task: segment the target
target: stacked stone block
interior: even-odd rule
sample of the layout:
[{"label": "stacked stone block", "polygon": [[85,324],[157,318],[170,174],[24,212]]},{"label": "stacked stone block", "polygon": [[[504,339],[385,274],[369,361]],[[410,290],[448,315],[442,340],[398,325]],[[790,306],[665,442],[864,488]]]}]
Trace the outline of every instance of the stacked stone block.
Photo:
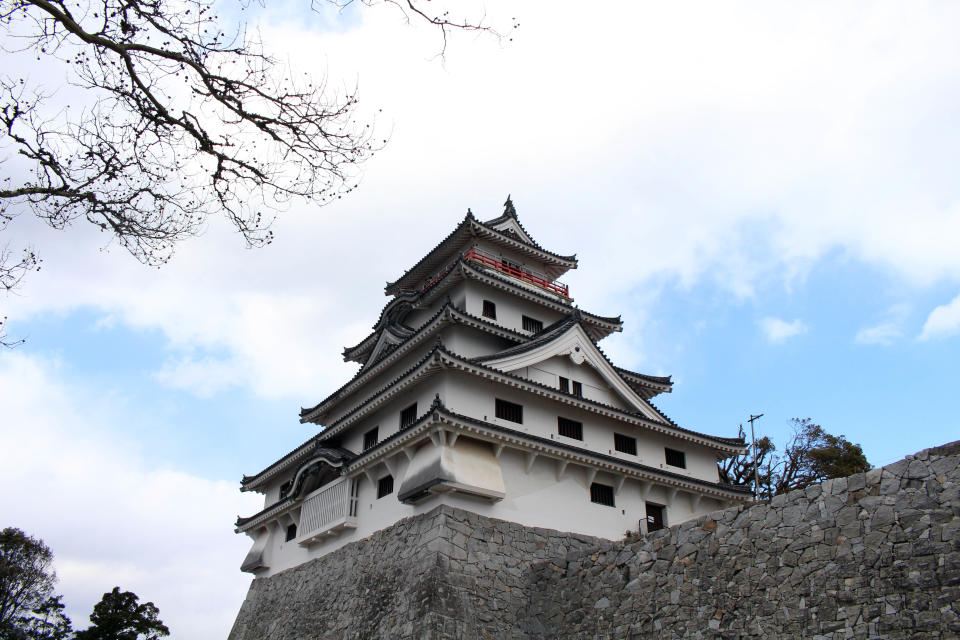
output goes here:
[{"label": "stacked stone block", "polygon": [[918,453],[892,465],[775,497],[771,502],[720,511],[625,544],[494,520],[445,506],[402,521],[359,542],[275,576],[254,580],[229,640],[298,640],[328,638],[543,638],[905,638],[960,637],[960,442]]}]

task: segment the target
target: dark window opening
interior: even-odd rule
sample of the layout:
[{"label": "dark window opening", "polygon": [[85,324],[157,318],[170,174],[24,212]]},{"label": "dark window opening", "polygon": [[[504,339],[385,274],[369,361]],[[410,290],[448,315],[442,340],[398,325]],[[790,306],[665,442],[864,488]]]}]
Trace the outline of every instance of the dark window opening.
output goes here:
[{"label": "dark window opening", "polygon": [[523,271],[523,267],[518,263],[512,261],[508,259],[502,259],[501,262],[504,267],[506,267],[507,272],[516,275],[520,275]]},{"label": "dark window opening", "polygon": [[635,438],[617,433],[614,434],[615,445],[615,449],[620,452],[626,453],[632,455],[637,455],[637,442]]},{"label": "dark window opening", "polygon": [[392,475],[388,475],[379,479],[377,489],[377,498],[379,499],[394,492],[393,479]]},{"label": "dark window opening", "polygon": [[572,385],[572,394],[578,397],[583,397],[582,383],[573,380]]},{"label": "dark window opening", "polygon": [[489,300],[483,300],[483,306],[482,315],[487,318],[496,319],[496,307],[495,303]]},{"label": "dark window opening", "polygon": [[498,418],[517,423],[523,423],[523,409],[522,405],[517,404],[496,398],[495,415]]},{"label": "dark window opening", "polygon": [[665,448],[666,465],[682,468],[686,468],[685,457],[684,452],[668,448]]},{"label": "dark window opening", "polygon": [[569,393],[569,379],[563,377],[559,377],[559,387],[560,391],[565,393]]},{"label": "dark window opening", "polygon": [[407,428],[415,422],[417,417],[417,403],[414,403],[402,410],[400,414],[400,429]]},{"label": "dark window opening", "polygon": [[581,422],[576,421],[562,417],[558,417],[558,431],[559,435],[583,441],[583,427]]},{"label": "dark window opening", "polygon": [[286,527],[285,541],[289,542],[290,541],[296,538],[297,528],[296,524],[291,524]]},{"label": "dark window opening", "polygon": [[365,451],[375,446],[378,442],[378,427],[373,428],[364,434],[363,449]]},{"label": "dark window opening", "polygon": [[646,515],[647,531],[648,533],[659,530],[664,528],[664,506],[654,504],[647,502],[645,506],[646,508]]},{"label": "dark window opening", "polygon": [[614,489],[612,486],[596,483],[592,483],[590,488],[591,502],[608,506],[613,507],[615,506],[614,495]]},{"label": "dark window opening", "polygon": [[543,325],[542,321],[523,315],[522,318],[522,326],[523,330],[534,333],[538,333],[543,329]]}]

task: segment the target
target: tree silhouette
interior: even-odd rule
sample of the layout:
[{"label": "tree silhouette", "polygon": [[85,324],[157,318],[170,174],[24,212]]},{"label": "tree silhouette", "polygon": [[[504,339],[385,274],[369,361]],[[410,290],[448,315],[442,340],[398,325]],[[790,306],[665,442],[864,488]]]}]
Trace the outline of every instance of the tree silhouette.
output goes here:
[{"label": "tree silhouette", "polygon": [[100,602],[96,604],[90,617],[93,626],[75,633],[75,640],[155,640],[170,635],[169,630],[158,617],[159,610],[152,602],[138,603],[138,595],[128,591],[121,592],[119,587],[114,587],[112,591],[104,594]]}]

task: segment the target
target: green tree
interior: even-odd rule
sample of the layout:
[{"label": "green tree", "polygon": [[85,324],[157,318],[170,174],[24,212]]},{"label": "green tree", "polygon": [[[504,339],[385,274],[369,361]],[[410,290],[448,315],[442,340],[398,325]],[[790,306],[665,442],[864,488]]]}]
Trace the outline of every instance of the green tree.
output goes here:
[{"label": "green tree", "polygon": [[157,640],[170,634],[169,630],[158,617],[159,609],[151,602],[139,604],[137,595],[128,591],[121,592],[119,587],[114,587],[112,591],[104,594],[101,600],[94,608],[90,618],[92,626],[75,634],[75,640]]},{"label": "green tree", "polygon": [[57,576],[53,570],[53,554],[43,541],[29,536],[19,529],[8,526],[0,532],[0,640],[61,640],[71,633],[71,622],[63,613],[64,606],[60,596],[53,594]]},{"label": "green tree", "polygon": [[781,454],[768,436],[757,439],[756,461],[751,450],[741,456],[729,458],[718,465],[721,481],[736,485],[754,487],[755,468],[759,486],[758,494],[762,498],[769,498],[774,495],[805,487],[827,479],[843,477],[859,472],[869,470],[871,466],[859,444],[852,443],[842,435],[836,436],[827,432],[810,418],[794,418],[789,421],[793,427],[793,435]]}]

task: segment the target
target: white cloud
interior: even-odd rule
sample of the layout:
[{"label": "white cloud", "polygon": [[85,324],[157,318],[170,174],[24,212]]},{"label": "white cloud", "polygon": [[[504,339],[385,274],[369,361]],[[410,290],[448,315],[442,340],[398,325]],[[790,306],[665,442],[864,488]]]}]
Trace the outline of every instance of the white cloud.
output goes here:
[{"label": "white cloud", "polygon": [[53,549],[59,585],[75,627],[87,627],[89,613],[102,594],[116,586],[136,592],[143,601],[152,601],[160,608],[160,616],[179,640],[203,640],[226,637],[250,580],[237,569],[249,545],[247,538],[233,534],[230,526],[238,513],[253,513],[260,507],[258,499],[238,492],[236,483],[209,479],[175,470],[163,461],[152,458],[123,435],[126,420],[92,389],[69,388],[61,380],[55,364],[10,351],[0,356],[0,389],[4,390],[3,419],[0,423],[0,448],[4,453],[0,479],[7,489],[0,494],[0,512],[5,517],[2,526],[16,526],[42,539]]},{"label": "white cloud", "polygon": [[889,345],[902,335],[902,331],[896,323],[892,322],[885,322],[871,327],[866,327],[858,331],[855,337],[855,342],[862,344],[872,344]]},{"label": "white cloud", "polygon": [[950,302],[937,307],[931,311],[918,338],[920,340],[925,340],[948,337],[960,333],[960,294]]},{"label": "white cloud", "polygon": [[378,288],[414,263],[472,207],[479,217],[496,215],[507,192],[512,192],[523,222],[541,243],[560,252],[578,252],[582,267],[565,278],[582,308],[635,321],[644,310],[633,293],[662,280],[689,287],[705,281],[743,298],[765,286],[800,279],[828,252],[861,261],[916,286],[960,278],[960,197],[949,159],[960,143],[960,130],[942,125],[953,120],[960,93],[943,89],[960,85],[960,43],[950,26],[960,21],[960,3],[934,3],[912,11],[906,24],[899,4],[767,3],[759,11],[753,3],[623,3],[610,13],[557,11],[541,2],[489,6],[490,23],[522,23],[509,45],[482,38],[454,37],[444,63],[431,59],[440,46],[435,31],[404,26],[394,11],[374,8],[360,12],[363,22],[326,35],[312,30],[289,8],[263,14],[265,45],[279,58],[328,78],[333,88],[360,83],[361,103],[391,137],[388,146],[368,163],[359,191],[323,210],[299,204],[279,216],[274,246],[250,252],[215,222],[204,237],[183,246],[173,262],[157,272],[139,268],[119,249],[96,252],[103,236],[73,228],[66,234],[48,233],[18,219],[9,231],[31,239],[45,255],[44,273],[34,274],[7,313],[13,323],[36,314],[90,307],[129,327],[161,331],[170,343],[170,360],[157,376],[180,388],[208,376],[195,390],[206,394],[240,384],[265,397],[288,397],[308,405],[340,385],[355,369],[338,361],[340,350],[368,332],[384,302]]},{"label": "white cloud", "polygon": [[882,320],[871,326],[864,327],[858,331],[854,339],[857,344],[872,345],[877,344],[887,346],[892,344],[903,335],[903,326],[910,312],[910,306],[901,302],[890,307],[882,314]]},{"label": "white cloud", "polygon": [[798,319],[788,322],[778,318],[772,317],[764,317],[759,322],[760,327],[768,342],[781,342],[789,338],[799,335],[807,333],[809,329],[808,325],[802,321]]}]

